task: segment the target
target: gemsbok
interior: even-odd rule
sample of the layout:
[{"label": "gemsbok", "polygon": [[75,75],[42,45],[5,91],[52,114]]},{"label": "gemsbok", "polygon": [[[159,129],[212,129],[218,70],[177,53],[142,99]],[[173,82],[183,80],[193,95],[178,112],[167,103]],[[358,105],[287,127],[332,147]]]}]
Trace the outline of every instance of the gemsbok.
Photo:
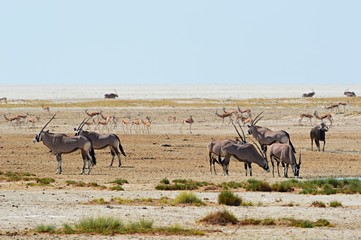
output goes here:
[{"label": "gemsbok", "polygon": [[328,131],[328,127],[324,124],[326,123],[321,123],[321,124],[311,129],[310,133],[311,143],[311,151],[313,151],[313,142],[314,140],[317,147],[318,151],[320,151],[320,143],[318,142],[323,141],[323,143],[324,141],[322,150],[323,152],[325,148],[326,138],[326,132]]},{"label": "gemsbok", "polygon": [[2,97],[1,99],[0,97],[0,102],[3,101],[6,103],[7,103],[7,98],[6,97]]},{"label": "gemsbok", "polygon": [[[257,150],[253,144],[246,143],[244,144],[239,144],[231,142],[221,147],[221,151],[218,155],[218,161],[223,165],[223,171],[224,175],[228,175],[228,169],[231,156],[240,161],[245,163],[249,166],[250,176],[252,176],[252,168],[250,164],[255,163],[266,171],[270,172],[266,155],[259,152]],[[223,161],[221,158],[222,154],[224,157]]]},{"label": "gemsbok", "polygon": [[292,150],[294,153],[296,152],[294,147],[291,142],[289,134],[286,131],[282,130],[274,131],[269,129],[269,128],[257,126],[256,125],[259,120],[263,118],[259,116],[264,112],[261,112],[261,113],[257,115],[253,121],[252,120],[251,125],[247,125],[248,127],[248,134],[252,134],[252,135],[258,142],[261,146],[262,150],[266,156],[267,146],[277,142],[282,143],[287,143],[291,146]]},{"label": "gemsbok", "polygon": [[84,119],[77,128],[74,128],[75,134],[77,136],[84,136],[89,139],[91,140],[94,149],[103,149],[107,147],[109,147],[112,158],[111,162],[109,166],[111,167],[113,164],[115,156],[116,155],[118,159],[118,167],[121,167],[121,163],[120,152],[125,156],[126,156],[119,138],[116,134],[100,134],[95,132],[87,131],[83,130],[86,120]]},{"label": "gemsbok", "polygon": [[278,175],[280,178],[279,165],[281,162],[284,168],[284,177],[288,179],[288,169],[289,165],[291,165],[294,175],[297,179],[299,176],[300,169],[301,163],[301,151],[299,154],[299,159],[298,164],[294,153],[292,150],[291,146],[288,144],[279,143],[275,143],[270,146],[269,152],[270,151],[269,155],[272,166],[272,173],[274,178],[274,160],[276,160],[277,164],[277,169]]},{"label": "gemsbok", "polygon": [[94,151],[93,145],[90,139],[84,136],[67,136],[66,134],[56,133],[50,133],[49,130],[45,131],[44,130],[49,123],[56,117],[56,113],[44,126],[36,136],[33,140],[34,143],[42,141],[45,146],[49,148],[50,152],[55,155],[58,164],[57,169],[57,174],[62,174],[62,154],[71,153],[79,149],[81,150],[81,154],[83,159],[83,166],[82,170],[80,174],[84,174],[85,169],[87,163],[88,167],[88,174],[90,174],[91,168],[92,166],[96,165],[96,159]]}]

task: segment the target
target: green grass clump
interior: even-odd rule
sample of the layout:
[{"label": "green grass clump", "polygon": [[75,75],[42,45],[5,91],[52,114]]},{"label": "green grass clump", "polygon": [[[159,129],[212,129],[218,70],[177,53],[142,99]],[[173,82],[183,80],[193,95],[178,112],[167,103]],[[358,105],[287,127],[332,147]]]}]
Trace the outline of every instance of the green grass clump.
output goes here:
[{"label": "green grass clump", "polygon": [[27,172],[16,172],[8,171],[4,174],[3,174],[6,179],[7,177],[7,181],[19,181],[23,180],[26,181],[31,180],[33,176],[36,176],[33,174],[31,174]]},{"label": "green grass clump", "polygon": [[289,180],[288,181],[278,182],[271,185],[272,191],[281,192],[290,192],[294,191],[294,187],[297,183],[295,181]]},{"label": "green grass clump", "polygon": [[249,191],[256,191],[267,192],[271,192],[272,190],[271,186],[267,183],[268,182],[252,179],[250,179],[247,181],[248,185],[246,186],[246,190]]},{"label": "green grass clump", "polygon": [[242,198],[237,196],[232,192],[227,190],[223,190],[218,196],[218,202],[219,204],[223,204],[231,206],[240,206],[242,203]]},{"label": "green grass clump", "polygon": [[119,185],[124,185],[124,184],[129,182],[125,179],[117,179],[115,180],[109,183],[111,183]]},{"label": "green grass clump", "polygon": [[54,233],[56,228],[54,227],[56,226],[51,225],[47,225],[41,224],[39,225],[35,228],[36,233],[37,232],[42,233]]},{"label": "green grass clump", "polygon": [[342,207],[342,203],[338,201],[331,201],[330,203],[330,207]]},{"label": "green grass clump", "polygon": [[183,204],[200,205],[204,205],[203,201],[197,197],[194,193],[190,192],[183,192],[179,194],[173,201],[174,204]]},{"label": "green grass clump", "polygon": [[81,181],[68,180],[66,181],[67,185],[71,185],[75,187],[85,187],[86,185],[85,183]]},{"label": "green grass clump", "polygon": [[236,224],[239,222],[235,216],[230,212],[225,209],[224,210],[215,212],[207,215],[199,221],[199,222],[207,224],[216,225],[220,225],[224,226],[230,224]]},{"label": "green grass clump", "polygon": [[333,226],[328,220],[324,219],[318,219],[317,221],[313,223],[315,227],[333,227]]},{"label": "green grass clump", "polygon": [[115,191],[124,191],[124,188],[121,186],[119,185],[114,186],[110,187],[110,190]]},{"label": "green grass clump", "polygon": [[166,178],[163,179],[159,182],[162,184],[170,184],[170,181]]},{"label": "green grass clump", "polygon": [[119,219],[112,217],[88,217],[81,219],[78,223],[72,224],[63,224],[63,229],[58,231],[58,233],[69,234],[99,234],[103,235],[126,234],[146,234],[157,235],[161,234],[168,235],[204,235],[204,232],[198,230],[188,229],[181,228],[180,226],[176,226],[153,228],[153,221],[143,219],[125,224]]},{"label": "green grass clump", "polygon": [[320,201],[313,201],[311,205],[311,206],[315,207],[326,208],[326,204]]},{"label": "green grass clump", "polygon": [[233,189],[244,188],[245,183],[243,182],[236,182],[233,181],[229,182],[224,182],[219,185],[222,187],[222,188],[227,190],[228,189]]}]

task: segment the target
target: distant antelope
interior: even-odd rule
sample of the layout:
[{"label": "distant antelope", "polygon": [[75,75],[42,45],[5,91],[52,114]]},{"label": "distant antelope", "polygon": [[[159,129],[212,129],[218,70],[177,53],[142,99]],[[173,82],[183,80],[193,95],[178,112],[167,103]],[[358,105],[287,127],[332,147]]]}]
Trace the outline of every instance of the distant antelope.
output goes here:
[{"label": "distant antelope", "polygon": [[176,116],[169,115],[171,116],[168,116],[168,122],[172,122],[173,124],[174,127],[175,122],[176,124],[177,118]]},{"label": "distant antelope", "polygon": [[132,133],[132,128],[134,128],[134,132],[137,133],[141,132],[140,131],[140,129],[141,119],[135,118],[137,119],[132,120],[130,128],[130,133]]},{"label": "distant antelope", "polygon": [[[109,123],[109,119],[107,120],[100,120],[96,122],[96,128],[95,126],[94,130],[98,130],[102,133],[104,130],[105,128],[109,134],[109,129],[108,125]],[[102,128],[99,127],[102,126]]]},{"label": "distant antelope", "polygon": [[342,106],[343,106],[343,113],[345,113],[345,107],[349,104],[345,102],[339,102],[338,104]]},{"label": "distant antelope", "polygon": [[315,93],[313,90],[312,92],[306,93],[303,94],[302,97],[312,97],[316,94]]},{"label": "distant antelope", "polygon": [[1,99],[0,97],[0,102],[3,101],[6,103],[7,103],[7,98],[6,97],[2,97]]},{"label": "distant antelope", "polygon": [[261,113],[257,115],[255,119],[251,122],[251,125],[247,125],[248,127],[248,134],[252,134],[253,137],[258,141],[261,146],[264,153],[265,155],[267,150],[267,146],[272,144],[276,142],[283,143],[289,143],[292,148],[292,150],[295,154],[295,149],[291,142],[289,134],[285,131],[283,130],[273,131],[268,128],[264,127],[256,126],[257,122],[261,119],[260,115],[263,113],[261,111]]},{"label": "distant antelope", "polygon": [[50,108],[47,106],[41,105],[43,110],[50,114]]},{"label": "distant antelope", "polygon": [[238,106],[237,108],[239,113],[242,115],[245,113],[247,113],[247,115],[250,119],[252,117],[251,112],[251,110],[247,108],[246,109],[242,109]]},{"label": "distant antelope", "polygon": [[192,125],[194,122],[193,117],[192,119],[192,114],[190,117],[182,120],[182,125],[184,125],[184,123],[188,123],[189,125],[189,129],[190,133],[192,133],[191,129]]},{"label": "distant antelope", "polygon": [[224,119],[228,117],[229,119],[228,126],[232,120],[232,118],[231,118],[233,114],[233,112],[226,112],[221,114],[220,115],[217,111],[216,109],[215,115],[221,118],[222,118],[222,125],[226,124],[224,123]]},{"label": "distant antelope", "polygon": [[105,124],[106,123],[108,124],[106,124],[109,132],[110,125],[114,124],[113,125],[113,129],[115,129],[117,124],[116,121],[116,120],[115,116],[107,116],[107,117],[102,114],[102,112],[99,113],[100,117],[105,121],[101,121]]},{"label": "distant antelope", "polygon": [[321,123],[321,124],[311,129],[310,133],[311,143],[311,151],[313,151],[313,142],[314,140],[317,147],[318,151],[320,151],[320,145],[319,141],[323,141],[323,147],[322,151],[324,151],[325,147],[326,139],[326,132],[328,131],[328,127],[324,124],[326,123]]},{"label": "distant antelope", "polygon": [[4,116],[5,120],[9,122],[10,125],[14,127],[15,130],[15,125],[18,126],[19,126],[20,122],[20,117],[17,116],[13,117],[7,117],[5,113]]},{"label": "distant antelope", "polygon": [[272,170],[273,176],[274,178],[274,160],[278,161],[277,162],[277,166],[278,176],[280,177],[279,167],[280,161],[284,167],[284,177],[288,178],[288,166],[291,165],[293,172],[295,177],[299,177],[299,173],[301,164],[301,151],[299,156],[299,160],[298,164],[294,153],[292,150],[292,147],[288,144],[279,143],[275,143],[271,145],[269,150],[270,152],[269,154],[272,165]]},{"label": "distant antelope", "polygon": [[145,132],[149,134],[150,132],[151,124],[152,122],[150,117],[148,116],[146,116],[146,118],[141,120],[141,121],[143,125],[143,130],[144,134]]},{"label": "distant antelope", "polygon": [[339,103],[334,103],[336,104],[330,104],[332,105],[325,106],[325,110],[326,109],[330,110],[331,108],[331,112],[333,109],[336,109],[338,114],[339,110]]},{"label": "distant antelope", "polygon": [[114,134],[99,134],[95,132],[91,132],[83,130],[81,129],[84,127],[86,120],[84,119],[77,128],[74,128],[75,134],[76,136],[81,135],[86,137],[90,139],[93,144],[94,149],[105,149],[103,148],[109,147],[112,158],[111,162],[109,166],[112,166],[114,161],[115,155],[117,155],[118,159],[118,167],[121,167],[121,162],[120,153],[122,153],[125,157],[126,155],[121,144],[121,142],[118,136]]},{"label": "distant antelope", "polygon": [[236,116],[236,122],[237,122],[241,121],[244,126],[246,123],[250,123],[252,122],[252,118],[250,117],[246,117],[241,115],[237,113]]},{"label": "distant antelope", "polygon": [[123,132],[125,133],[129,133],[129,125],[131,124],[130,117],[124,119],[123,120],[122,118],[121,123],[123,127]]},{"label": "distant antelope", "polygon": [[62,154],[71,153],[79,149],[81,150],[81,154],[83,159],[83,165],[82,170],[80,174],[84,174],[85,169],[87,163],[88,167],[88,174],[90,174],[91,168],[92,166],[96,165],[96,160],[93,145],[91,141],[87,138],[83,136],[67,136],[66,134],[58,133],[50,133],[48,130],[44,131],[45,127],[54,119],[56,115],[54,115],[44,126],[36,136],[33,140],[34,143],[42,141],[45,146],[49,148],[50,152],[56,156],[57,161],[58,165],[56,174],[62,174]]},{"label": "distant antelope", "polygon": [[92,118],[95,117],[97,117],[97,120],[99,120],[99,116],[102,111],[96,112],[88,112],[87,108],[85,111],[85,112],[87,115],[88,116]]},{"label": "distant antelope", "polygon": [[311,126],[312,124],[313,115],[312,114],[302,113],[301,115],[300,113],[299,125],[302,125],[302,122],[303,118],[308,118],[310,122]]},{"label": "distant antelope", "polygon": [[330,126],[332,126],[333,122],[333,119],[331,114],[327,114],[319,115],[317,111],[314,111],[314,115],[315,117],[323,122],[324,119],[326,119],[330,122]]},{"label": "distant antelope", "polygon": [[31,124],[32,125],[28,128],[35,128],[35,125],[38,121],[39,123],[40,117],[41,116],[34,116],[32,117],[27,119],[27,124]]}]

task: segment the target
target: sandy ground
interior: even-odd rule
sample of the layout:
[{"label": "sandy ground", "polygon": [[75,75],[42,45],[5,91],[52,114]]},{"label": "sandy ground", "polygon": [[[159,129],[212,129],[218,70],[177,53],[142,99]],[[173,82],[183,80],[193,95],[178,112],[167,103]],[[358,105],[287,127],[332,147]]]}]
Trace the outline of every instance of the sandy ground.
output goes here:
[{"label": "sandy ground", "polygon": [[[14,115],[28,113],[41,116],[41,120],[33,130],[25,126],[13,128],[5,120],[0,123],[0,171],[29,172],[40,178],[50,177],[55,179],[55,183],[48,187],[28,186],[26,181],[12,182],[0,180],[0,219],[1,233],[0,238],[39,239],[90,239],[201,239],[361,239],[361,196],[340,194],[334,195],[303,195],[292,193],[235,192],[246,201],[261,203],[261,206],[245,207],[225,207],[217,204],[218,191],[195,191],[197,196],[214,204],[201,207],[168,206],[96,205],[85,204],[91,200],[101,198],[108,200],[114,197],[131,199],[138,198],[159,198],[165,196],[173,198],[178,195],[179,191],[159,191],[154,188],[163,179],[188,179],[218,183],[233,181],[244,181],[250,178],[245,176],[243,164],[232,159],[230,166],[230,176],[223,176],[221,166],[216,166],[218,175],[210,175],[207,148],[207,144],[212,139],[223,139],[237,136],[232,125],[223,125],[221,119],[214,115],[216,108],[198,107],[165,107],[149,108],[141,107],[89,108],[89,112],[101,110],[105,116],[115,115],[119,120],[129,116],[133,119],[150,116],[153,120],[149,134],[135,131],[129,132],[129,127],[120,124],[112,131],[120,137],[127,156],[122,158],[122,167],[109,167],[111,157],[107,150],[96,150],[97,162],[90,175],[79,175],[82,165],[82,161],[79,152],[63,155],[63,175],[55,175],[56,163],[55,158],[42,143],[32,143],[34,136],[52,115],[44,112],[41,108],[16,108],[0,109],[1,114]],[[302,152],[302,162],[300,174],[303,180],[322,177],[360,177],[361,169],[360,143],[361,139],[361,108],[356,106],[348,106],[344,113],[333,112],[334,125],[327,134],[326,152],[311,151],[309,135],[311,124],[305,120],[301,126],[298,122],[300,113],[314,113],[315,107],[282,107],[270,99],[271,103],[252,107],[253,116],[263,111],[264,118],[258,124],[275,130],[282,129],[288,131],[297,150]],[[179,224],[185,227],[218,230],[203,237],[153,236],[74,236],[22,235],[25,231],[33,229],[40,224],[60,225],[75,222],[85,216],[118,216],[125,221],[144,219],[153,220],[155,226],[163,226]],[[274,218],[289,217],[315,221],[321,218],[329,220],[336,227],[306,229],[300,228],[269,226],[251,226],[243,227],[225,226],[211,227],[198,224],[197,220],[214,211],[226,208],[238,218]],[[47,127],[50,131],[72,134],[72,130],[85,117],[84,108],[64,108],[51,108],[51,113],[57,113],[56,119]],[[126,179],[129,183],[123,186],[125,191],[100,190],[84,187],[75,188],[66,184],[67,180],[82,181],[86,183],[96,182],[100,185],[111,186],[110,182],[119,178]],[[272,182],[286,180],[282,177],[274,177],[254,164],[252,178]],[[310,206],[313,201],[331,202],[338,201],[344,206],[340,208],[318,208]],[[195,121],[192,127],[192,134],[189,133],[189,125],[180,125],[180,120],[191,115]],[[173,123],[168,121],[168,116],[177,116],[177,121]],[[327,112],[320,106],[317,110],[321,113]],[[320,120],[314,120],[313,125],[318,124]],[[236,109],[237,105],[226,109]],[[223,111],[220,104],[218,112]],[[292,207],[284,206],[292,203]],[[289,175],[294,176],[290,170]]]}]

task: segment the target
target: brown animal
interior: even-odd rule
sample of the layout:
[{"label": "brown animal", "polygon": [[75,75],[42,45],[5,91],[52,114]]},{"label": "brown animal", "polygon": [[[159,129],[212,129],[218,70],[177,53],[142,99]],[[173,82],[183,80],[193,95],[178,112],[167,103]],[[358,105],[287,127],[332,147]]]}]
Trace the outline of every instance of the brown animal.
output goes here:
[{"label": "brown animal", "polygon": [[332,126],[333,122],[333,119],[331,114],[327,114],[319,115],[317,111],[315,111],[314,114],[315,117],[323,122],[324,119],[326,119],[330,122],[330,126]]},{"label": "brown animal", "polygon": [[302,122],[303,118],[308,118],[310,122],[311,126],[312,124],[313,115],[312,114],[302,113],[301,115],[300,113],[299,125],[302,125]]}]

